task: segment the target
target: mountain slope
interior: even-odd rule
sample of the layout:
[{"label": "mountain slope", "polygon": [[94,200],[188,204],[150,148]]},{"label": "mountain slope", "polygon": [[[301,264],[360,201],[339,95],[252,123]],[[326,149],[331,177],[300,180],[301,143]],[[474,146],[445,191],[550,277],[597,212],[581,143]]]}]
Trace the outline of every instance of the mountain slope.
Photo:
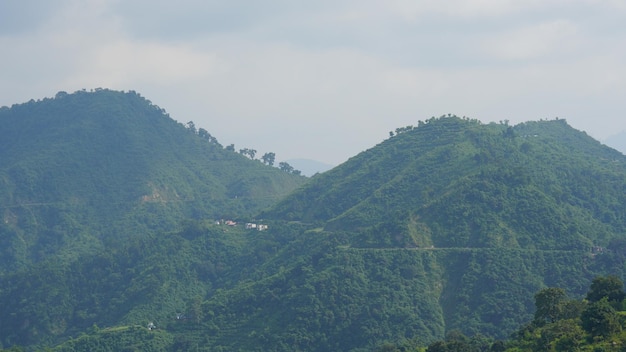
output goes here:
[{"label": "mountain slope", "polygon": [[3,220],[0,229],[3,252],[0,261],[5,269],[40,260],[62,248],[70,255],[77,255],[77,248],[97,247],[103,242],[156,230],[161,231],[178,228],[181,218],[196,218],[249,217],[304,182],[304,178],[291,175],[223,148],[214,138],[208,139],[174,121],[160,108],[133,92],[126,93],[106,90],[92,92],[60,93],[54,98],[0,109],[0,199]]},{"label": "mountain slope", "polygon": [[[564,120],[531,122],[513,127],[502,124],[484,125],[477,121],[451,117],[430,120],[395,136],[375,147],[352,158],[342,165],[314,179],[310,183],[281,202],[265,216],[308,222],[322,222],[327,230],[358,230],[364,233],[363,243],[353,243],[358,246],[501,247],[555,249],[589,248],[594,244],[606,244],[614,234],[626,235],[626,157],[567,125]],[[402,236],[391,238],[380,235],[389,224],[400,225]]]},{"label": "mountain slope", "polygon": [[[467,334],[479,333],[503,339],[532,318],[534,293],[546,286],[566,287],[573,295],[582,296],[594,276],[609,273],[624,276],[624,192],[626,172],[622,155],[604,146],[559,120],[532,122],[513,127],[502,124],[487,125],[453,117],[432,120],[409,129],[312,180],[263,215],[275,219],[271,231],[261,236],[267,240],[283,232],[282,246],[258,267],[252,278],[206,295],[203,305],[204,319],[191,324],[185,334],[189,347],[198,341],[208,347],[229,350],[368,351],[388,341],[416,340],[423,345],[457,328]],[[202,340],[208,330],[211,339]]]}]

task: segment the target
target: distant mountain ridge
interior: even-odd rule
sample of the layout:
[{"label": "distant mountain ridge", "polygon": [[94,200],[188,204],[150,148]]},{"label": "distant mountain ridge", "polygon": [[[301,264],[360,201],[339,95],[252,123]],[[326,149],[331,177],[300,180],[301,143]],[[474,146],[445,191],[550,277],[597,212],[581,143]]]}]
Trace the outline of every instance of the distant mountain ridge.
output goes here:
[{"label": "distant mountain ridge", "polygon": [[333,168],[333,165],[314,160],[308,159],[290,159],[285,161],[296,169],[301,171],[303,175],[311,177],[316,174],[325,172]]},{"label": "distant mountain ridge", "polygon": [[626,155],[626,131],[623,131],[615,135],[611,136],[605,140],[605,144],[620,151],[621,153]]}]

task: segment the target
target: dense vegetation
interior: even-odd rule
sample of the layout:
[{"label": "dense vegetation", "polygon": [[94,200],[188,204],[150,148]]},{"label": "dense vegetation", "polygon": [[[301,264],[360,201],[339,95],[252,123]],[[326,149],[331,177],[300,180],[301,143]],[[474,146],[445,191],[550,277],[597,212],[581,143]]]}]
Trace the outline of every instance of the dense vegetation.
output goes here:
[{"label": "dense vegetation", "polygon": [[[354,245],[372,246],[463,247],[499,247],[533,249],[580,249],[607,244],[612,234],[626,235],[626,187],[626,162],[624,156],[567,125],[564,120],[531,122],[512,127],[505,123],[484,125],[476,120],[449,117],[420,122],[419,127],[406,129],[377,146],[354,157],[342,165],[312,180],[302,190],[293,193],[265,216],[324,224],[326,229],[361,230],[364,243]],[[408,227],[412,230],[400,238],[379,235],[381,231],[394,231],[393,226]]]},{"label": "dense vegetation", "polygon": [[154,276],[149,284],[137,278],[140,273],[134,265],[146,254],[163,247],[150,248],[154,238],[185,227],[185,221],[223,219],[246,220],[307,180],[223,147],[205,130],[178,123],[169,117],[165,111],[136,93],[97,90],[93,92],[58,93],[55,98],[0,108],[0,268],[0,343],[24,345],[73,332],[96,323],[103,325],[114,324],[144,298],[146,286],[154,285],[157,280]]},{"label": "dense vegetation", "polygon": [[[533,329],[561,323],[560,313],[548,314],[537,324],[535,293],[559,286],[572,295],[567,301],[582,300],[595,277],[608,274],[626,277],[626,157],[567,125],[563,120],[541,121],[512,126],[448,116],[397,129],[387,140],[327,172],[306,181],[286,165],[274,168],[272,153],[254,161],[256,150],[223,147],[206,131],[176,123],[136,93],[99,91],[92,93],[80,92],[0,110],[0,120],[19,125],[41,109],[40,120],[58,108],[61,125],[33,134],[32,146],[16,148],[0,157],[4,224],[0,224],[0,307],[0,343],[6,348],[19,345],[34,349],[46,346],[57,351],[108,351],[113,350],[198,351],[363,351],[400,348],[414,349],[436,344],[465,343],[486,348],[516,347],[492,342],[520,331],[542,335],[539,330],[518,330],[534,318]],[[102,110],[119,109],[120,121],[104,129]],[[97,127],[66,135],[77,122],[85,119]],[[268,224],[266,231],[244,228],[243,221]],[[131,134],[153,129],[154,133],[141,137]],[[7,136],[26,132],[7,128]],[[108,147],[124,149],[107,154]],[[67,141],[82,141],[82,148]],[[214,219],[239,220],[236,224]]]},{"label": "dense vegetation", "polygon": [[[23,325],[29,316],[41,319],[32,323],[42,333],[53,334],[46,344],[74,337],[56,348],[60,351],[71,350],[98,351],[92,346],[99,343],[106,351],[119,333],[131,345],[140,343],[150,336],[158,333],[161,351],[210,350],[283,350],[371,350],[386,344],[425,346],[457,329],[464,334],[504,339],[533,318],[535,292],[558,283],[575,288],[574,297],[581,297],[597,272],[623,272],[623,254],[609,252],[592,257],[589,253],[470,249],[463,250],[411,249],[367,249],[346,247],[350,235],[306,230],[301,225],[272,223],[269,232],[231,228],[224,232],[224,225],[194,223],[181,232],[156,237],[148,243],[130,243],[118,252],[101,255],[62,272],[52,267],[38,268],[32,275],[10,283],[12,301],[3,303],[22,335],[10,335],[15,339],[32,337]],[[29,298],[29,304],[19,303],[26,291]],[[150,321],[156,325],[156,330],[146,331]]]},{"label": "dense vegetation", "polygon": [[574,352],[579,351],[626,351],[626,302],[623,282],[615,276],[601,277],[594,278],[584,299],[570,299],[564,289],[555,287],[544,288],[534,295],[535,312],[533,319],[516,331],[509,340],[494,340],[479,334],[470,338],[457,330],[449,332],[444,340],[436,341],[425,348],[412,341],[401,344],[385,344],[376,350],[381,351],[450,352],[513,352],[558,351]]},{"label": "dense vegetation", "polygon": [[125,93],[100,89],[94,92],[58,93],[54,99],[46,99],[0,109],[0,201],[2,205],[2,223],[0,227],[0,272],[9,269],[18,269],[42,260],[53,254],[75,255],[82,251],[98,250],[107,245],[106,241],[115,241],[144,233],[177,229],[181,219],[214,219],[252,216],[304,182],[305,178],[286,173],[225,149],[205,129],[196,130],[191,121],[186,127],[172,119],[163,110],[134,92]]}]

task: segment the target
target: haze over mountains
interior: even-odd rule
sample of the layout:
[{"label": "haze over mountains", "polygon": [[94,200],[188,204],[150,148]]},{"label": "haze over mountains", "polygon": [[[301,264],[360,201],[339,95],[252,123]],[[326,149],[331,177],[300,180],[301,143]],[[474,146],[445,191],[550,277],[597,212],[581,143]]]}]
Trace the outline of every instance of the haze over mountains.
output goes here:
[{"label": "haze over mountains", "polygon": [[[222,146],[209,131],[174,122],[165,111],[136,93],[100,90],[93,92],[59,93],[56,97],[0,109],[0,246],[0,343],[5,347],[17,345],[61,351],[124,350],[140,346],[158,351],[213,350],[280,351],[368,351],[389,342],[416,341],[424,346],[453,330],[505,339],[533,317],[533,294],[545,286],[561,286],[580,297],[597,274],[625,275],[626,237],[626,157],[559,120],[529,122],[513,126],[451,116],[430,119],[397,129],[388,139],[324,173],[308,179],[253,156]],[[263,232],[245,223],[268,226]]]},{"label": "haze over mountains", "polygon": [[605,144],[609,146],[618,150],[624,154],[626,154],[626,131],[622,131],[622,132],[610,137],[605,140]]},{"label": "haze over mountains", "polygon": [[321,162],[309,159],[290,159],[286,161],[296,169],[301,171],[303,175],[308,176],[312,176],[318,173],[321,173],[329,170],[333,168],[333,165],[328,164]]}]

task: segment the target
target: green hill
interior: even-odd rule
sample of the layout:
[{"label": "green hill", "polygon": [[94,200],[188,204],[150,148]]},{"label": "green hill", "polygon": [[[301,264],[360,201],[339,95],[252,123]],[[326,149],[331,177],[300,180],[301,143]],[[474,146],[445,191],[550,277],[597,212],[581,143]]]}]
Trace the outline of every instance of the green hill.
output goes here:
[{"label": "green hill", "polygon": [[[2,154],[3,209],[0,304],[0,342],[6,347],[16,345],[65,351],[151,350],[158,351],[366,351],[390,344],[428,345],[454,330],[504,339],[534,317],[533,294],[545,287],[562,287],[575,297],[583,296],[595,276],[607,274],[626,276],[626,157],[567,125],[563,120],[531,122],[513,126],[452,117],[433,118],[414,127],[399,128],[390,138],[333,169],[306,180],[222,148],[217,141],[169,119],[161,110],[134,93],[100,91],[77,93],[0,110],[0,122],[24,109],[55,111],[40,104],[59,104],[59,111],[72,110],[54,135],[65,136],[76,121],[82,121],[91,109],[119,109],[121,128],[102,128],[97,117],[95,133],[74,126],[76,137],[53,140],[84,140],[85,146],[101,137],[98,153],[92,148],[52,148],[48,132],[33,133],[33,153],[20,154],[27,146]],[[269,226],[266,231],[214,223],[220,218],[259,222]],[[2,150],[22,141],[13,137]],[[150,122],[131,129],[136,119]],[[149,134],[139,138],[129,131]],[[122,149],[108,154],[108,148]]]},{"label": "green hill", "polygon": [[[479,121],[451,117],[422,121],[417,128],[409,128],[371,149],[352,158],[342,165],[315,178],[303,188],[282,201],[265,216],[321,224],[328,230],[362,231],[362,239],[351,245],[369,247],[444,247],[467,248],[499,247],[533,249],[582,249],[597,245],[606,245],[613,236],[626,234],[625,189],[626,157],[572,128],[563,120],[531,122],[515,126],[500,124],[483,125]],[[384,236],[385,231],[400,231],[395,236]]]},{"label": "green hill", "polygon": [[0,344],[30,344],[63,336],[94,324],[115,324],[146,296],[132,266],[157,249],[151,247],[155,236],[183,229],[190,220],[205,221],[216,219],[246,220],[303,183],[306,178],[285,172],[222,147],[206,130],[185,126],[171,119],[165,111],[134,92],[121,92],[99,89],[94,92],[57,93],[56,97],[0,108],[0,269]]},{"label": "green hill", "polygon": [[183,218],[213,219],[251,216],[304,182],[304,178],[291,175],[223,148],[206,130],[201,134],[174,121],[160,108],[132,91],[127,93],[105,90],[92,92],[60,93],[54,98],[6,107],[0,110],[0,209],[2,213],[0,271],[38,261],[61,250],[73,256],[88,247],[99,247],[107,241],[120,240],[141,233],[176,229]]},{"label": "green hill", "polygon": [[[470,335],[478,332],[500,338],[507,336],[532,317],[534,293],[544,286],[561,286],[576,294],[582,294],[593,276],[604,273],[624,274],[622,243],[626,232],[626,157],[570,127],[564,120],[531,122],[515,126],[504,124],[482,124],[475,120],[448,117],[421,122],[418,127],[400,129],[400,133],[332,170],[316,177],[286,198],[263,216],[308,224],[317,230],[303,233],[290,244],[294,250],[281,259],[283,268],[292,268],[294,275],[275,275],[256,287],[246,286],[247,297],[236,290],[227,299],[237,298],[229,313],[274,287],[291,288],[276,298],[274,305],[266,304],[271,296],[254,301],[250,306],[271,316],[275,305],[283,311],[281,327],[266,334],[282,342],[312,339],[311,345],[294,344],[283,349],[299,347],[305,350],[349,350],[383,341],[416,338],[426,341],[457,328]],[[247,324],[233,330],[239,332],[258,331]],[[224,304],[219,298],[210,297],[208,306]],[[303,331],[316,331],[319,335],[315,338]],[[293,264],[293,258],[303,258],[301,264]],[[303,280],[301,272],[311,276]],[[342,317],[338,322],[328,317]]]}]

